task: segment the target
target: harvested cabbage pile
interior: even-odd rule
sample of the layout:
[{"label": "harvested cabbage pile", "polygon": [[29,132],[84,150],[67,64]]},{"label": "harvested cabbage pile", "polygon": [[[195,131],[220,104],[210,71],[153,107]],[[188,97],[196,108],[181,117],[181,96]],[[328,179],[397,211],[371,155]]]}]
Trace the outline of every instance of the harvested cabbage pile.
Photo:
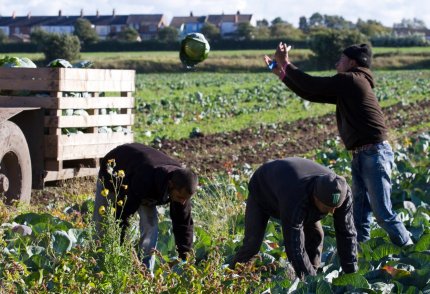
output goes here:
[{"label": "harvested cabbage pile", "polygon": [[11,68],[16,68],[14,67],[21,68],[37,68],[37,66],[29,59],[25,57],[18,57],[6,56],[2,58],[0,58],[0,67]]},{"label": "harvested cabbage pile", "polygon": [[[29,58],[21,57],[6,56],[0,59],[0,67],[13,68],[11,67],[20,68],[38,68]],[[48,63],[46,67],[53,68],[90,68],[94,65],[91,61],[83,60],[85,61],[80,61],[72,65],[70,62],[64,59],[55,59]],[[130,130],[121,126],[102,126],[97,128],[97,132],[100,133],[130,133]],[[65,109],[61,112],[63,116],[90,116],[86,109]],[[51,95],[48,93],[34,93],[30,91],[16,91],[12,93],[7,93],[7,95],[24,96],[28,96],[45,97]],[[88,92],[63,92],[63,97],[90,98],[93,96]],[[61,132],[66,135],[83,134],[86,132],[86,128],[62,128]],[[118,114],[120,110],[114,109],[98,109],[99,115],[111,115]]]}]

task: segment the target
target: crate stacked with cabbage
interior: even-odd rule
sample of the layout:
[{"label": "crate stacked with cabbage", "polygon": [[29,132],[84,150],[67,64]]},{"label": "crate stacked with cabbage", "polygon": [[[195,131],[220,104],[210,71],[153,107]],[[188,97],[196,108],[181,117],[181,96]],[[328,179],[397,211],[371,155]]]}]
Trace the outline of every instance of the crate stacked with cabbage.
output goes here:
[{"label": "crate stacked with cabbage", "polygon": [[0,60],[0,107],[36,107],[42,109],[44,116],[44,145],[45,170],[50,171],[48,180],[63,179],[66,172],[73,173],[73,169],[85,167],[91,168],[89,174],[94,174],[100,159],[111,149],[121,144],[133,142],[132,126],[134,119],[134,109],[135,71],[129,70],[93,69],[90,62],[85,61],[72,65],[67,60],[57,59],[52,61],[45,67],[37,67],[30,59],[6,56]]}]

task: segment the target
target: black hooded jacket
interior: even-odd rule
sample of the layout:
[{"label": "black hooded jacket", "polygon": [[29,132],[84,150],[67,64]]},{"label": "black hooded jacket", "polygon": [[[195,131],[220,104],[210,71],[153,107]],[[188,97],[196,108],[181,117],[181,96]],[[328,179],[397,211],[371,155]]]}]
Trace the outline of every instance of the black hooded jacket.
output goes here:
[{"label": "black hooded jacket", "polygon": [[101,161],[101,165],[99,173],[99,179],[103,181],[106,188],[114,192],[114,188],[111,182],[112,177],[108,172],[107,164],[109,160],[115,159],[115,171],[123,170],[125,174],[122,184],[127,186],[127,190],[122,187],[117,188],[118,198],[123,200],[127,195],[121,216],[121,218],[125,220],[131,215],[135,213],[140,205],[152,206],[170,203],[170,216],[172,221],[173,231],[178,252],[180,257],[183,258],[185,253],[190,251],[192,247],[193,237],[193,221],[191,213],[191,200],[186,201],[185,205],[171,200],[168,194],[168,187],[169,173],[177,169],[182,168],[181,164],[160,151],[138,143],[120,145],[108,153]]},{"label": "black hooded jacket", "polygon": [[345,73],[339,73],[331,77],[315,77],[307,74],[297,68],[290,63],[286,68],[286,75],[283,81],[291,90],[304,99],[313,102],[336,104],[336,116],[338,129],[343,142],[348,150],[368,144],[372,144],[381,142],[387,139],[387,130],[384,117],[381,108],[373,91],[374,85],[373,75],[369,69],[362,67],[356,67]]}]

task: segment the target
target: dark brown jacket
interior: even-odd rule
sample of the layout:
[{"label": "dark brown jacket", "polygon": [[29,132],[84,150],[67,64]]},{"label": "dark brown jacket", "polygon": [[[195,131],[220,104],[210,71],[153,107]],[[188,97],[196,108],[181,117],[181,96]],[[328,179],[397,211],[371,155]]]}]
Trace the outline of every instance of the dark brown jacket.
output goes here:
[{"label": "dark brown jacket", "polygon": [[348,150],[350,150],[363,145],[382,142],[387,139],[387,131],[383,114],[380,106],[373,91],[374,85],[373,75],[369,69],[361,67],[354,68],[348,72],[343,73],[339,73],[331,77],[316,77],[306,74],[291,64],[286,67],[286,76],[283,81],[291,90],[304,99],[313,102],[336,104],[336,116],[338,128],[341,138]]},{"label": "dark brown jacket", "polygon": [[123,184],[128,186],[127,190],[122,188],[118,189],[119,199],[124,199],[125,194],[127,196],[121,217],[126,227],[128,224],[127,219],[136,212],[141,204],[149,206],[160,205],[170,203],[170,216],[172,221],[173,231],[178,252],[180,257],[183,258],[185,253],[190,251],[192,247],[193,237],[193,220],[191,214],[191,200],[189,200],[183,205],[170,199],[167,188],[167,184],[170,176],[169,173],[177,169],[182,168],[181,164],[160,151],[144,145],[136,143],[120,145],[108,153],[101,161],[101,166],[98,178],[103,180],[106,188],[113,192],[113,188],[111,181],[111,176],[107,171],[107,161],[114,158],[116,163],[115,171],[124,170],[125,176],[123,180]]}]

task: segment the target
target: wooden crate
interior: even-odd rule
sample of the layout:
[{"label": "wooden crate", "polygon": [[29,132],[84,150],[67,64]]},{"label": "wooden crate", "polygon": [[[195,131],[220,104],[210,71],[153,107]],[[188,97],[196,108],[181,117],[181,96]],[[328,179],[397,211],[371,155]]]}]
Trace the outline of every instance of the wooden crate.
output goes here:
[{"label": "wooden crate", "polygon": [[[64,68],[0,68],[0,107],[39,107],[44,109],[44,138],[44,158],[43,167],[46,175],[44,181],[49,181],[69,178],[77,176],[95,175],[99,167],[99,161],[108,151],[121,144],[133,142],[132,126],[134,119],[133,108],[134,110],[135,72],[131,70],[86,69]],[[109,131],[109,128],[123,128],[118,132],[100,133],[100,128]],[[87,112],[87,115],[70,115],[71,112],[80,112]],[[71,129],[79,129],[81,133],[73,134],[69,133]],[[84,97],[69,97],[78,93]],[[108,111],[115,108],[116,112]]]}]

